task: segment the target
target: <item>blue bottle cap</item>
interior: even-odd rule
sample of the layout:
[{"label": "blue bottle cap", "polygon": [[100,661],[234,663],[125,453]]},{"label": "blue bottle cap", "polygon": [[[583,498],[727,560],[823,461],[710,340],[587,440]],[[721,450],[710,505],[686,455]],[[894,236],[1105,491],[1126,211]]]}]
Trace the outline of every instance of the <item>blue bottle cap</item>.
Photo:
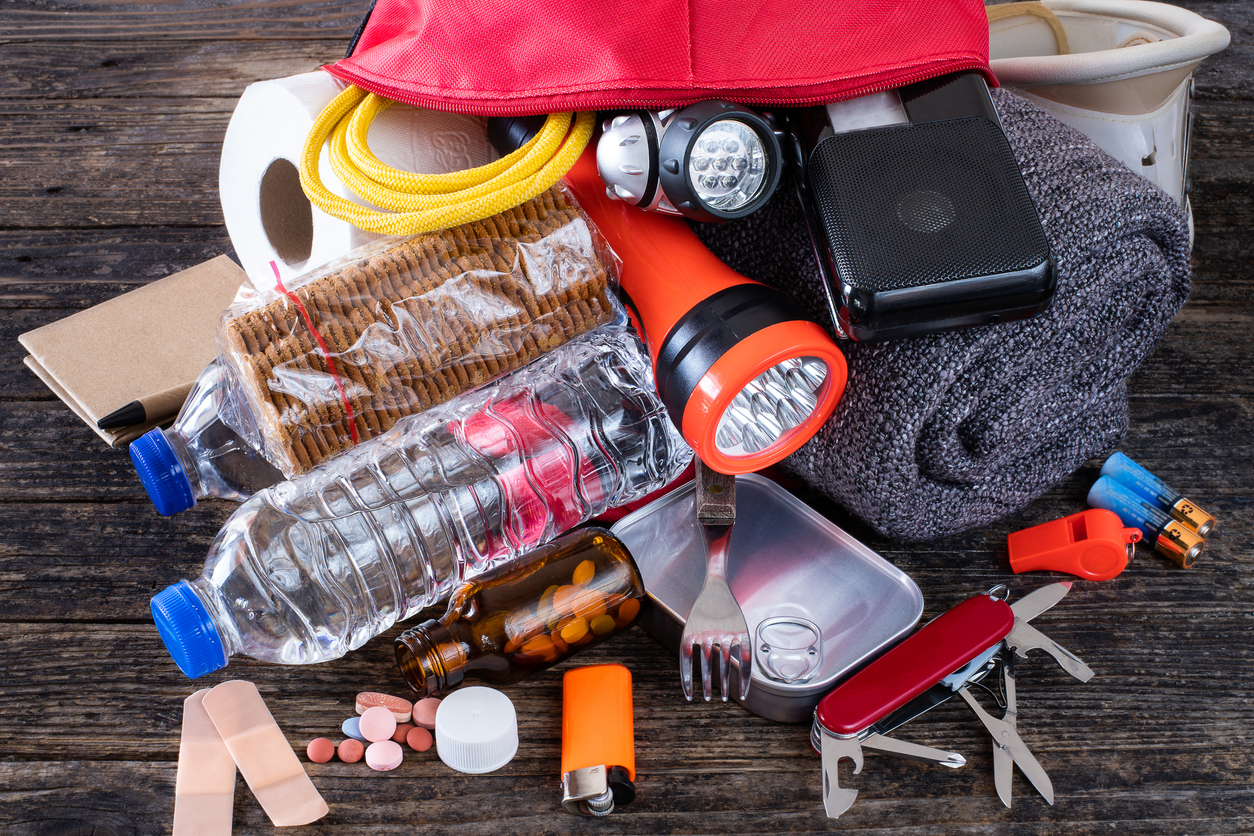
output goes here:
[{"label": "blue bottle cap", "polygon": [[224,668],[228,660],[224,645],[207,609],[188,581],[180,581],[157,594],[151,600],[151,611],[162,639],[176,664],[191,679]]},{"label": "blue bottle cap", "polygon": [[196,503],[191,484],[163,431],[157,427],[132,442],[129,447],[130,455],[139,477],[153,503],[162,515],[169,516],[193,507]]}]

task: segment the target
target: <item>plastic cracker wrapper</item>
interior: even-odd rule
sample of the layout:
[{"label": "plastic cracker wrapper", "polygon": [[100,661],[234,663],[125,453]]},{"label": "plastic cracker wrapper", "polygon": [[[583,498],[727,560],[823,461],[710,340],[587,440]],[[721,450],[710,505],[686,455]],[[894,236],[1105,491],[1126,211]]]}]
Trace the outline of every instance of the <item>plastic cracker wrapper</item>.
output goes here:
[{"label": "plastic cracker wrapper", "polygon": [[279,295],[234,305],[223,313],[218,332],[219,356],[233,381],[221,413],[228,424],[290,478],[392,427],[400,418],[420,412],[517,369],[575,337],[624,314],[611,299],[612,254],[565,189],[557,185],[531,201],[486,219],[432,233],[375,245],[277,288]]}]

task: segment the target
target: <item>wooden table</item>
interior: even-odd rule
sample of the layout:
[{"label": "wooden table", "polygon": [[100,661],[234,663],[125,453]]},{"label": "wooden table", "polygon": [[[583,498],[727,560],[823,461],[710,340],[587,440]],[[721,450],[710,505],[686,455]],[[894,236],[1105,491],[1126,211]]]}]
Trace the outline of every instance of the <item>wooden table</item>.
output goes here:
[{"label": "wooden table", "polygon": [[[166,584],[198,574],[209,543],[233,507],[217,501],[168,520],[153,512],[124,452],[108,449],[22,365],[16,335],[230,250],[216,189],[220,142],[236,100],[248,82],[306,72],[341,55],[365,5],[358,0],[278,0],[250,3],[174,0],[142,6],[96,0],[10,0],[0,8],[0,371],[0,833],[18,836],[123,836],[169,832],[182,701],[194,689],[233,677],[256,681],[289,740],[300,749],[314,736],[335,736],[359,689],[404,690],[391,656],[391,633],[337,663],[304,668],[272,667],[242,659],[192,685],[171,663],[148,616],[148,599]],[[675,658],[636,629],[577,659],[627,663],[635,677],[639,798],[607,821],[586,821],[560,812],[560,667],[509,689],[520,716],[522,747],[508,767],[482,778],[455,774],[429,753],[386,775],[338,762],[308,768],[333,810],[315,831],[336,834],[805,833],[833,830],[1040,834],[1222,834],[1254,831],[1254,680],[1254,561],[1254,380],[1249,374],[1254,253],[1254,7],[1247,3],[1193,2],[1185,4],[1230,26],[1234,45],[1198,72],[1192,198],[1197,230],[1192,299],[1130,384],[1131,428],[1121,448],[1218,514],[1220,524],[1197,568],[1183,572],[1143,548],[1125,574],[1105,584],[1083,584],[1037,624],[1098,671],[1082,686],[1038,653],[1019,666],[1020,733],[1052,777],[1058,801],[1050,808],[1016,772],[1014,807],[1005,809],[994,794],[989,738],[964,706],[951,704],[901,730],[901,737],[965,754],[968,766],[952,771],[871,755],[862,775],[842,779],[863,794],[838,823],[822,815],[818,762],[803,727],[766,722],[729,703],[686,704],[679,693]],[[922,547],[898,547],[832,508],[824,509],[919,582],[929,617],[998,582],[1021,590],[1058,577],[1015,577],[1006,566],[1005,533],[1081,509],[1099,464],[1093,461],[1026,509],[989,528]],[[235,833],[272,833],[268,820],[241,781],[236,794]]]}]

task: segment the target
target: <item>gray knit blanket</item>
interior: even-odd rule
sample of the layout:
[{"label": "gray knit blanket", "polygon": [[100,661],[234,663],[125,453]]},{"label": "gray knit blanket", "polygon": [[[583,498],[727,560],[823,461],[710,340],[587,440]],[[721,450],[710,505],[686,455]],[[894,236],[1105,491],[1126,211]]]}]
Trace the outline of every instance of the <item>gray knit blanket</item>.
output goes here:
[{"label": "gray knit blanket", "polygon": [[[927,541],[994,521],[1032,501],[1092,457],[1112,448],[1126,430],[1128,419],[1126,379],[1154,346],[1188,296],[1190,276],[1186,214],[1164,193],[1099,150],[1090,140],[1013,94],[997,90],[993,98],[1049,240],[1059,273],[1056,295],[1048,311],[1031,320],[877,344],[841,342],[849,367],[848,387],[831,420],[781,467],[842,505],[887,537],[905,541]],[[765,209],[738,223],[693,225],[709,247],[742,274],[782,289],[830,327],[804,224],[788,184]]]}]

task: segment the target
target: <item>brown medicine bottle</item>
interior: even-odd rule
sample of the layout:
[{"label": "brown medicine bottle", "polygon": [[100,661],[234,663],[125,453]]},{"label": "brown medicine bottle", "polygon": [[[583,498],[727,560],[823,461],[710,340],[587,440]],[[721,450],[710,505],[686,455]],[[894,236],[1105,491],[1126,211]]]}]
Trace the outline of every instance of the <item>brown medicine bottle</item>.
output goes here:
[{"label": "brown medicine bottle", "polygon": [[395,650],[400,669],[411,687],[422,696],[438,696],[470,676],[493,685],[508,685],[545,668],[629,626],[639,613],[644,593],[639,572],[624,544],[603,528],[578,530],[453,590],[446,614],[410,629],[396,639]]}]

